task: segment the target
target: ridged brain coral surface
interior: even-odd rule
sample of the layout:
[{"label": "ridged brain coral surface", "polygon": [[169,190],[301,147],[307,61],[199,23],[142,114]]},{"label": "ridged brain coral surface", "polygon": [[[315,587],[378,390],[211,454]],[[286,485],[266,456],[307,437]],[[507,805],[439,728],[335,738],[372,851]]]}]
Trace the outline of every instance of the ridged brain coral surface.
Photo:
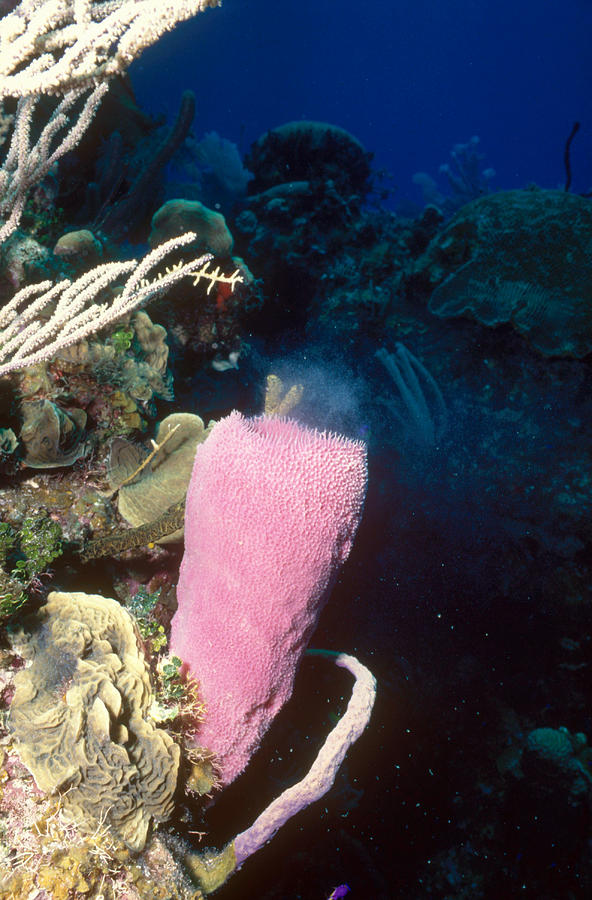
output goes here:
[{"label": "ridged brain coral surface", "polygon": [[10,723],[18,744],[19,755],[43,792],[61,792],[64,811],[81,826],[91,829],[103,821],[132,851],[143,849],[151,819],[162,822],[172,813],[180,751],[168,734],[155,726],[147,715],[151,700],[151,688],[147,666],[141,651],[132,617],[116,601],[96,595],[52,592],[32,626],[23,652],[33,663],[18,673],[15,680],[16,688],[10,711]]},{"label": "ridged brain coral surface", "polygon": [[430,246],[427,256],[442,261],[448,258],[463,261],[433,292],[429,303],[431,311],[442,317],[469,316],[489,326],[510,322],[542,355],[582,357],[592,350],[592,201],[563,191],[540,190],[517,190],[495,193],[478,199],[463,207]]},{"label": "ridged brain coral surface", "polygon": [[196,741],[216,753],[221,764],[223,784],[232,781],[244,768],[281,706],[291,695],[296,667],[314,628],[332,578],[349,553],[361,514],[366,486],[366,454],[364,445],[335,435],[319,433],[290,420],[264,417],[250,420],[235,412],[215,425],[206,442],[198,447],[186,504],[185,549],[178,589],[178,609],[172,621],[171,649],[186,661],[200,684],[207,708],[205,721]]}]

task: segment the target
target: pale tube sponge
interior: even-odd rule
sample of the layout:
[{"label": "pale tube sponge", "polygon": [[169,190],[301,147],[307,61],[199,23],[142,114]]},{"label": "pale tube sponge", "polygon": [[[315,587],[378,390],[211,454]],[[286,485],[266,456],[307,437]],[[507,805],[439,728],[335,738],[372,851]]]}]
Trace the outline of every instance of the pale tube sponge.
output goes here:
[{"label": "pale tube sponge", "polygon": [[333,658],[337,665],[347,669],[355,678],[352,694],[345,712],[328,736],[313,764],[303,779],[280,794],[257,818],[251,826],[239,834],[219,853],[190,854],[185,861],[203,892],[210,893],[220,887],[234,871],[241,867],[244,862],[271,840],[280,828],[293,816],[324,796],[334,784],[336,775],[350,747],[360,736],[368,724],[376,697],[376,681],[369,669],[353,656],[343,653],[313,649],[306,654]]}]

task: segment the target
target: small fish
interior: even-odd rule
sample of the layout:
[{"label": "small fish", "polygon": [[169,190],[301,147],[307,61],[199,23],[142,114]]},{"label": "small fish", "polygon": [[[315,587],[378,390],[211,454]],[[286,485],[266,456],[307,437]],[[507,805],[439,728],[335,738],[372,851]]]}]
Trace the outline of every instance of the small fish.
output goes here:
[{"label": "small fish", "polygon": [[339,898],[343,898],[350,892],[350,888],[347,884],[343,884],[336,887],[329,896],[326,900],[339,900]]}]

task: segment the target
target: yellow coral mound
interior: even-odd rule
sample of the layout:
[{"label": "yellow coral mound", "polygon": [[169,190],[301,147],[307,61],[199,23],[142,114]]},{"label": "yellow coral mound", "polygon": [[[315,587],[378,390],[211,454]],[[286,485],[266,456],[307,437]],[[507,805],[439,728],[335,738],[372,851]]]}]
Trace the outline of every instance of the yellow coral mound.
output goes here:
[{"label": "yellow coral mound", "polygon": [[33,661],[15,677],[16,690],[10,709],[10,723],[18,744],[19,755],[43,792],[61,792],[64,811],[80,825],[95,828],[99,822],[107,825],[134,853],[144,848],[150,821],[164,821],[171,813],[181,751],[166,732],[156,727],[147,715],[152,697],[149,675],[132,616],[115,601],[97,595],[52,592],[32,624],[22,653]]}]

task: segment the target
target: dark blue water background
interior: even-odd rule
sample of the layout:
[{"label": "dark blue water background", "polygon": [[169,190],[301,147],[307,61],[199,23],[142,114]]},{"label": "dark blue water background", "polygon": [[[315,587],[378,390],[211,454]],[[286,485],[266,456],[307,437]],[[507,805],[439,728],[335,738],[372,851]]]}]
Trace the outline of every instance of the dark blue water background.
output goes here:
[{"label": "dark blue water background", "polygon": [[590,36],[592,29],[591,0],[571,0],[561,3],[503,0],[417,0],[413,3],[289,0],[224,1],[223,6],[200,15],[160,41],[131,70],[141,106],[173,118],[182,91],[189,87],[197,93],[196,135],[213,130],[247,150],[251,142],[268,129],[294,119],[320,119],[349,129],[375,156],[375,165],[391,172],[395,203],[422,199],[411,178],[419,170],[435,175],[455,143],[479,135],[486,165],[495,168],[494,189],[522,187],[532,182],[551,188],[564,185],[563,146],[575,119],[583,123],[573,147],[574,190],[585,191],[592,187],[592,126]]}]

